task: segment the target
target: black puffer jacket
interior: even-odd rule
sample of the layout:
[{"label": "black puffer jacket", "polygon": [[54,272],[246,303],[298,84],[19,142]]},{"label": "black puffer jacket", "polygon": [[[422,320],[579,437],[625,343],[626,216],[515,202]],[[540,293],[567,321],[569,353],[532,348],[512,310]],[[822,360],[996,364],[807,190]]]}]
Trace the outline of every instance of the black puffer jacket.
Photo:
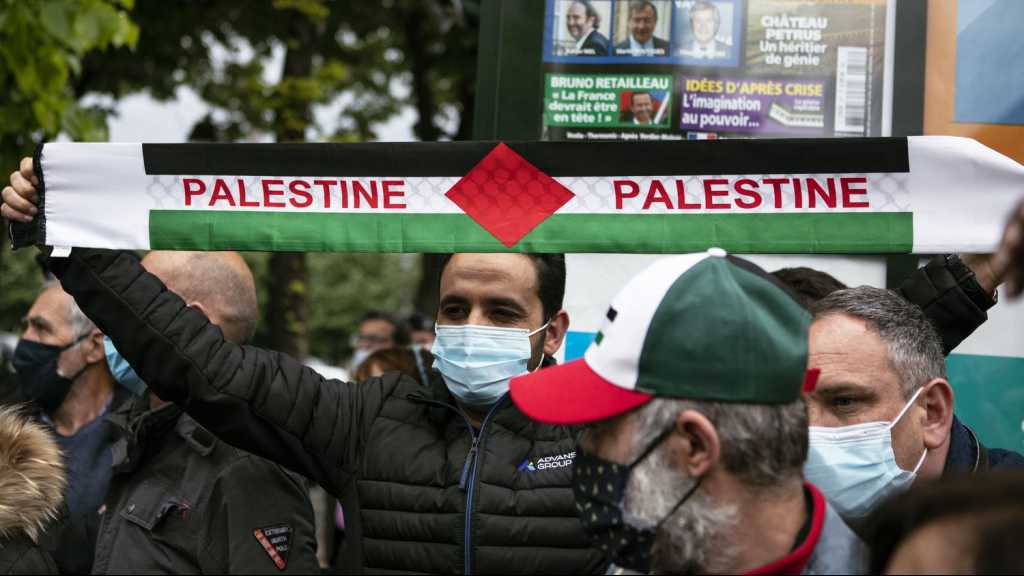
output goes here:
[{"label": "black puffer jacket", "polygon": [[92,574],[160,573],[173,574],[203,573],[208,574],[309,574],[318,572],[313,514],[303,480],[271,463],[221,442],[171,403],[151,411],[149,398],[135,397],[106,418],[117,429],[120,439],[113,448],[113,476],[101,515]]},{"label": "black puffer jacket", "polygon": [[354,481],[361,511],[363,565],[367,571],[573,573],[603,571],[601,555],[591,549],[577,517],[570,485],[576,433],[573,428],[544,425],[527,419],[506,398],[493,409],[476,432],[439,382],[428,388],[413,379],[391,375],[361,384],[329,381],[287,355],[229,343],[201,313],[189,307],[153,276],[145,272],[131,253],[76,249],[68,259],[54,259],[53,268],[65,288],[160,397],[177,403],[206,428],[242,449],[268,458],[312,478],[338,496]]}]

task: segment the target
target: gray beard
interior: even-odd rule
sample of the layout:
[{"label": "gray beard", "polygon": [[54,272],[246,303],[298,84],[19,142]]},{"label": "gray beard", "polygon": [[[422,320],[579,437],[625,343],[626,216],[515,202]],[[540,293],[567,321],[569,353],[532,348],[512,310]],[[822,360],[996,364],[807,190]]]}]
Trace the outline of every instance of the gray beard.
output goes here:
[{"label": "gray beard", "polygon": [[[720,573],[729,570],[736,553],[727,536],[738,521],[735,506],[718,504],[698,490],[658,528],[652,552],[651,565],[653,573]],[[624,504],[625,521],[639,527],[652,528],[667,515],[695,484],[696,480],[673,468],[664,455],[664,451],[659,449],[652,453],[641,465],[634,469],[626,491]]]}]

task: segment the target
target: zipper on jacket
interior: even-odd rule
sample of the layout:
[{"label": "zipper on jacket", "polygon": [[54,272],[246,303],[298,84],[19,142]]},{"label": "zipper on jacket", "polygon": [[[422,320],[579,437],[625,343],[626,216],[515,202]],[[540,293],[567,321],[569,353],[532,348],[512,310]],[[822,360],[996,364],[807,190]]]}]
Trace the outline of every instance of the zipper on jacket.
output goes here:
[{"label": "zipper on jacket", "polygon": [[465,491],[470,469],[475,460],[479,439],[479,435],[475,436],[469,452],[467,455],[462,471],[459,485],[461,490]]},{"label": "zipper on jacket", "polygon": [[466,457],[460,477],[460,489],[467,490],[466,508],[464,526],[464,574],[471,574],[471,552],[472,548],[471,535],[471,529],[472,507],[476,474],[478,467],[478,449],[487,425],[491,418],[508,397],[507,392],[490,409],[482,422],[479,430],[475,432],[471,423],[466,415],[457,407],[447,403],[412,394],[407,395],[406,398],[412,401],[425,403],[444,407],[454,411],[462,417],[472,438],[472,442],[470,450]]},{"label": "zipper on jacket", "polygon": [[[507,393],[492,406],[475,435],[463,472],[463,481],[459,486],[468,485],[467,492],[466,509],[464,526],[464,574],[472,574],[471,559],[472,544],[471,539],[471,528],[472,508],[479,458],[477,457],[479,444],[484,435],[486,426],[492,416],[503,403],[507,397]],[[468,484],[465,482],[468,469]]]}]

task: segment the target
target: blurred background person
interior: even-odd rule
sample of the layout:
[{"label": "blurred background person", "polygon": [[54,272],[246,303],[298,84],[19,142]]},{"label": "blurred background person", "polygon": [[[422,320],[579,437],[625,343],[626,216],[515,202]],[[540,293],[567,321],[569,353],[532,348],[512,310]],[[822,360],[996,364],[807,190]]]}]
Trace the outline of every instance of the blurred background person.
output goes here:
[{"label": "blurred background person", "polygon": [[422,349],[429,351],[433,344],[435,336],[434,320],[428,316],[418,311],[410,315],[407,321],[410,337],[410,341],[413,346],[418,346]]},{"label": "blurred background person", "polygon": [[440,375],[431,368],[434,360],[428,350],[417,348],[393,348],[380,350],[371,354],[360,366],[356,373],[356,381],[361,382],[371,378],[378,378],[389,372],[398,372],[418,380],[425,385],[429,384],[432,378]]},{"label": "blurred background person", "polygon": [[776,278],[789,287],[802,305],[809,309],[814,303],[835,291],[847,288],[847,286],[827,273],[808,267],[792,267],[777,270],[771,273]]},{"label": "blurred background person", "polygon": [[350,364],[350,371],[354,374],[369,355],[378,350],[409,345],[409,335],[405,327],[393,314],[379,310],[369,310],[363,314],[358,324],[357,333],[352,336],[351,343],[354,349]]},{"label": "blurred background person", "polygon": [[16,373],[11,362],[17,345],[18,339],[16,335],[4,332],[0,334],[0,406],[5,405],[15,404],[21,401],[18,389]]},{"label": "blurred background person", "polygon": [[0,574],[58,574],[58,568],[48,552],[39,545],[40,537],[46,525],[57,518],[60,513],[66,481],[65,471],[60,450],[48,431],[14,407],[0,407]]},{"label": "blurred background person", "polygon": [[97,513],[107,493],[111,475],[111,448],[116,440],[115,430],[103,417],[131,396],[128,390],[117,385],[108,367],[104,345],[104,336],[84,314],[73,299],[55,282],[50,282],[42,290],[24,319],[24,329],[14,355],[13,364],[17,372],[21,399],[30,403],[37,418],[51,430],[66,462],[68,482],[65,497],[67,517],[45,533],[43,541],[62,572],[85,573],[91,570],[99,517]]},{"label": "blurred background person", "polygon": [[1024,532],[1024,474],[1003,472],[959,477],[950,481],[917,487],[881,507],[870,521],[871,574],[1024,574],[1024,556],[1020,549],[1021,537]]}]

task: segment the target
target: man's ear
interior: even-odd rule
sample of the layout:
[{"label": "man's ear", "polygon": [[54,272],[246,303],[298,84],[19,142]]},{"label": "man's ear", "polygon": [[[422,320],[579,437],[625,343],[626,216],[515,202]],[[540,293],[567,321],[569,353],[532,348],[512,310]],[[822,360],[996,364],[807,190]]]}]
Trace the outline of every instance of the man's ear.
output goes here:
[{"label": "man's ear", "polygon": [[569,326],[569,317],[567,312],[563,309],[558,312],[553,316],[544,333],[544,339],[543,350],[545,355],[552,356],[561,346],[563,342]]},{"label": "man's ear", "polygon": [[675,424],[674,433],[669,436],[673,452],[672,457],[677,466],[683,468],[686,474],[693,478],[703,477],[718,466],[721,456],[721,446],[720,439],[714,426],[707,417],[695,410],[683,410],[677,417]]},{"label": "man's ear", "polygon": [[194,308],[202,313],[212,323],[217,324],[217,320],[211,317],[210,312],[201,302],[197,301],[187,301],[186,304],[189,307]]},{"label": "man's ear", "polygon": [[935,450],[944,444],[949,436],[954,413],[954,394],[950,384],[944,379],[937,378],[926,384],[918,402],[925,410],[922,432],[924,445],[930,450]]},{"label": "man's ear", "polygon": [[106,355],[104,345],[104,334],[97,329],[93,329],[81,347],[85,362],[90,365],[101,361],[105,361]]}]

